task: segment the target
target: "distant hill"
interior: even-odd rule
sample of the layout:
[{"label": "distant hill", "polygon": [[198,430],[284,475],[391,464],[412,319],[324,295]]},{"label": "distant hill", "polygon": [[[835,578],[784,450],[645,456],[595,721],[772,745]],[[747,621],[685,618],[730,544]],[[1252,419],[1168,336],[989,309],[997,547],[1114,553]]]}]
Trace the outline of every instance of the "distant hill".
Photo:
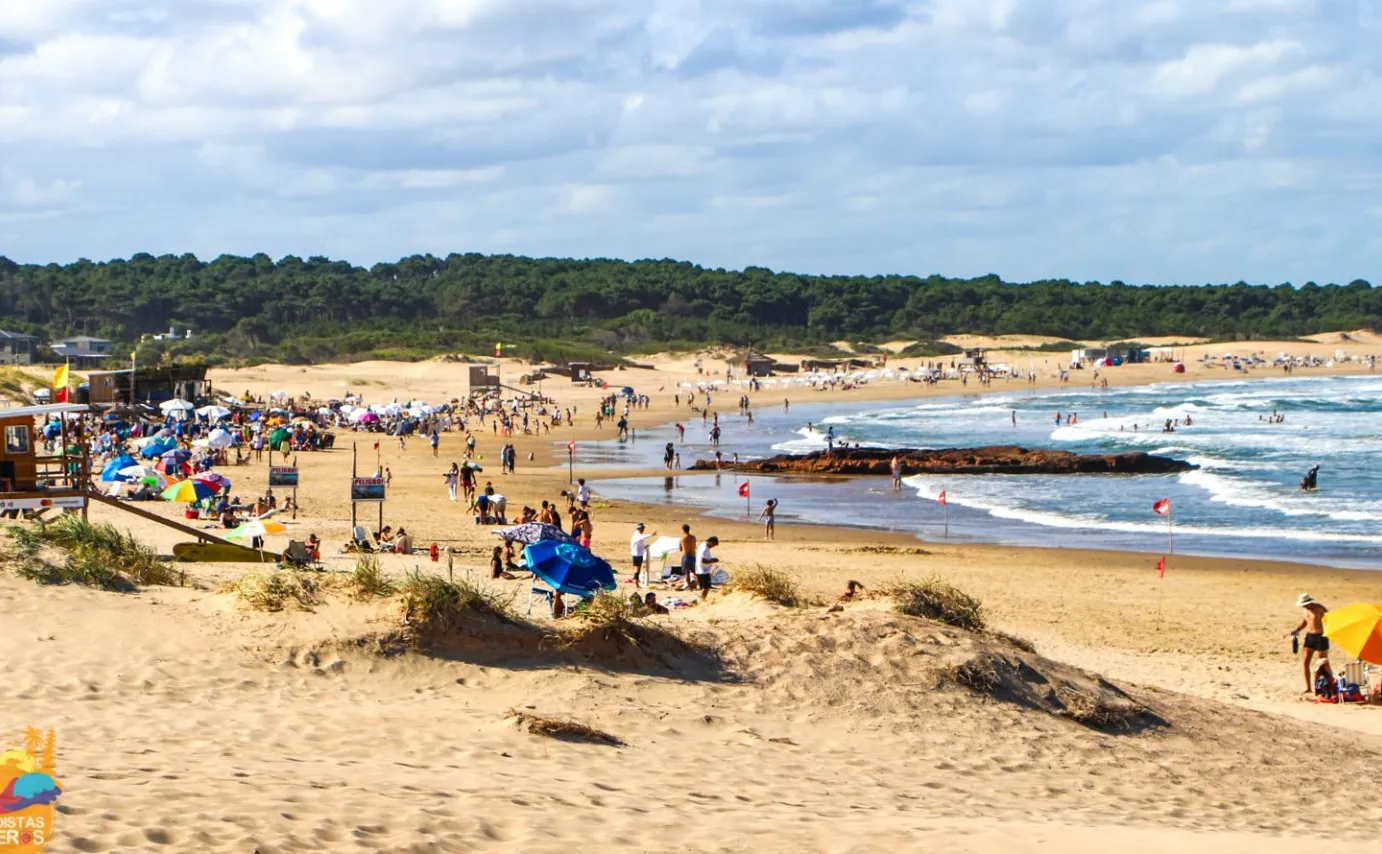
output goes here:
[{"label": "distant hill", "polygon": [[550,358],[606,352],[632,353],[724,343],[782,349],[822,347],[835,340],[933,340],[952,333],[1044,335],[1077,340],[1176,335],[1218,338],[1287,338],[1336,330],[1382,327],[1382,294],[1360,279],[1345,286],[1135,286],[1053,280],[1010,284],[993,275],[972,279],[902,276],[808,276],[751,267],[735,272],[668,260],[580,260],[478,255],[414,256],[365,268],[324,258],[220,257],[207,263],[191,255],[156,257],[141,253],[127,260],[23,266],[0,256],[0,327],[49,336],[86,333],[132,344],[145,334],[191,328],[193,340],[144,345],[155,350],[225,359],[269,359],[298,362],[371,357],[418,358],[444,351],[492,352],[495,341],[514,345],[513,354]]}]

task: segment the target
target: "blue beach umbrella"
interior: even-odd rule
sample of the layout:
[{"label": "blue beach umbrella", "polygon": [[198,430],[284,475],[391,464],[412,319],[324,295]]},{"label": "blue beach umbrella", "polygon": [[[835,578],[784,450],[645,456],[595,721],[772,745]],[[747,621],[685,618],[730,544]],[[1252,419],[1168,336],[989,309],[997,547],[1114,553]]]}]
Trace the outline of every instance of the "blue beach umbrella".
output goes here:
[{"label": "blue beach umbrella", "polygon": [[544,540],[525,547],[524,554],[528,567],[536,578],[540,579],[559,592],[590,598],[601,590],[616,590],[617,584],[613,570],[609,563],[593,555],[589,550],[573,544]]}]

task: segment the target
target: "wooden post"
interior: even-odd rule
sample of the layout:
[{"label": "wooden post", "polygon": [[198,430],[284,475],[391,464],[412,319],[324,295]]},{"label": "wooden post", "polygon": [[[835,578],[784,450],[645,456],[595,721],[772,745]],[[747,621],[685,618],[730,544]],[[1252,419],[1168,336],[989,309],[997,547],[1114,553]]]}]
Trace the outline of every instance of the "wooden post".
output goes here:
[{"label": "wooden post", "polygon": [[[296,520],[298,507],[298,490],[296,484],[293,489],[293,511],[292,516],[293,520]],[[298,459],[295,453],[292,464],[296,471],[298,464]]]},{"label": "wooden post", "polygon": [[[357,443],[352,442],[352,471],[351,475],[352,481],[351,486],[353,491],[353,480],[357,475],[357,467],[358,447]],[[350,505],[351,507],[351,526],[352,530],[351,534],[352,538],[355,536],[354,529],[357,525],[356,503],[352,500]]]},{"label": "wooden post", "polygon": [[88,521],[88,510],[90,486],[90,443],[85,440],[82,444],[82,459],[80,477],[80,487],[82,495],[82,521]]}]

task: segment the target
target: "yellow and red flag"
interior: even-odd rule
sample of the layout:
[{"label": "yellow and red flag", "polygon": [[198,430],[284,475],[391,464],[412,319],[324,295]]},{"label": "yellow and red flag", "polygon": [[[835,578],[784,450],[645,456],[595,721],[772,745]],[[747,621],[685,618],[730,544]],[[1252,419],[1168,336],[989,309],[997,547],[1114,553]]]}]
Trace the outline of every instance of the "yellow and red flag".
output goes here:
[{"label": "yellow and red flag", "polygon": [[63,364],[56,369],[53,380],[54,398],[55,402],[65,403],[68,402],[69,370],[68,364]]}]

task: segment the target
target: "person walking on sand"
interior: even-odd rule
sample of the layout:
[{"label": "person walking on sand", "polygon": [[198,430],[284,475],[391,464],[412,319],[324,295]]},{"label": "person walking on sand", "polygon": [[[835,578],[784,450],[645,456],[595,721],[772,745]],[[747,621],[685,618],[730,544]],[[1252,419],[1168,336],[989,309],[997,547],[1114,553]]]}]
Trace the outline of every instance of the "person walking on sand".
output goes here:
[{"label": "person walking on sand", "polygon": [[710,536],[701,544],[696,556],[695,565],[696,581],[699,588],[701,600],[705,600],[712,587],[712,579],[719,559],[713,556],[711,549],[719,545],[718,537]]},{"label": "person walking on sand", "polygon": [[1313,693],[1312,662],[1317,652],[1322,659],[1328,660],[1329,640],[1323,635],[1323,618],[1328,610],[1308,593],[1302,593],[1295,604],[1305,612],[1300,622],[1287,636],[1294,639],[1298,638],[1301,631],[1305,631],[1302,665],[1306,694]]},{"label": "person walking on sand", "polygon": [[895,491],[900,491],[902,486],[902,465],[899,457],[895,455],[891,458],[890,465],[890,471],[892,482],[892,489]]},{"label": "person walking on sand", "polygon": [[777,498],[770,498],[763,509],[760,513],[758,520],[764,522],[764,530],[765,538],[769,540],[775,540],[775,513],[778,503]]},{"label": "person walking on sand", "polygon": [[448,491],[450,502],[457,502],[460,473],[459,467],[454,461],[449,471],[444,474],[444,478]]},{"label": "person walking on sand", "polygon": [[633,580],[636,587],[642,587],[642,570],[647,554],[647,548],[650,541],[656,537],[656,532],[645,534],[645,524],[640,522],[635,525],[635,530],[630,540],[631,561],[634,569]]},{"label": "person walking on sand", "polygon": [[434,428],[431,433],[429,439],[434,459],[439,455],[439,432]]}]

